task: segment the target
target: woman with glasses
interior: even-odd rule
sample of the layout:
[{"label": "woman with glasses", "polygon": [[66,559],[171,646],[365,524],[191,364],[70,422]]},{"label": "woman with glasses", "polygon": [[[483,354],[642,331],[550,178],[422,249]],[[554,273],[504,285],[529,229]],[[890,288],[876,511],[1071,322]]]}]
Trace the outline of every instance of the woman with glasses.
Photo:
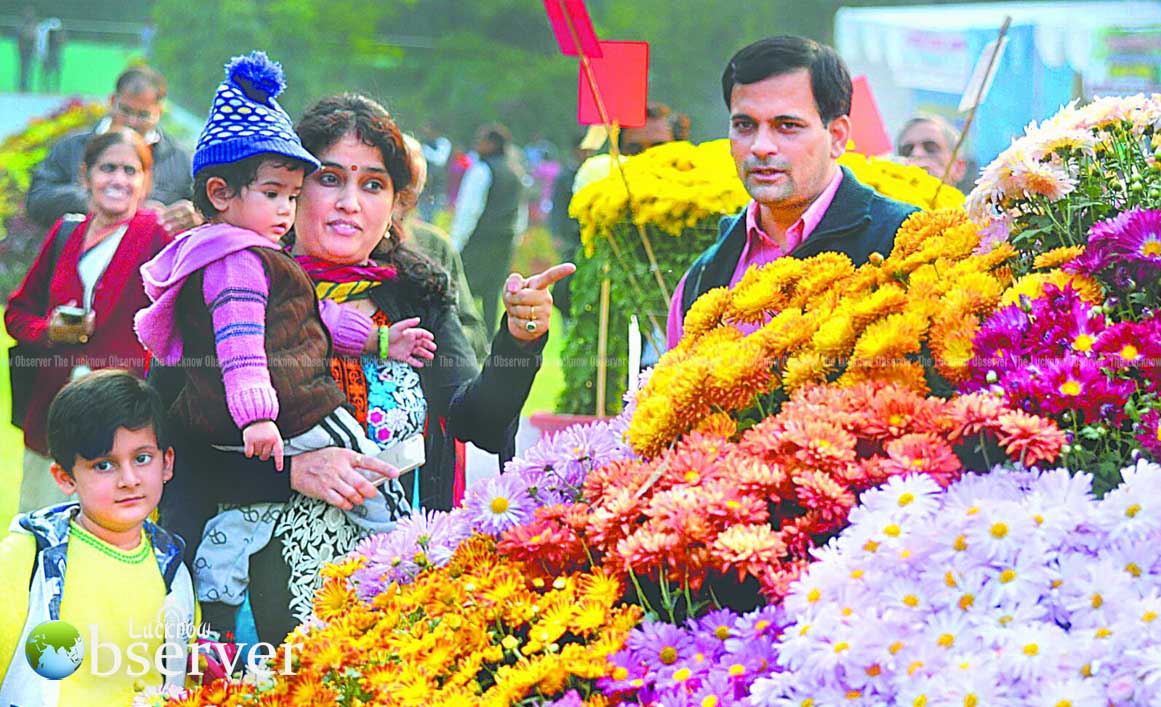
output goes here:
[{"label": "woman with glasses", "polygon": [[32,267],[10,298],[5,313],[5,327],[20,347],[20,355],[9,360],[18,367],[13,372],[31,390],[22,422],[25,450],[19,510],[25,512],[65,500],[48,472],[51,462],[45,434],[47,411],[51,400],[70,378],[101,367],[124,368],[143,376],[146,355],[133,329],[133,313],[147,305],[139,268],[172,240],[154,213],[140,208],[149,189],[153,164],[150,150],[138,132],[124,128],[106,131],[92,138],[83,150],[80,180],[88,196],[89,209],[82,220],[62,216],[49,232]]}]

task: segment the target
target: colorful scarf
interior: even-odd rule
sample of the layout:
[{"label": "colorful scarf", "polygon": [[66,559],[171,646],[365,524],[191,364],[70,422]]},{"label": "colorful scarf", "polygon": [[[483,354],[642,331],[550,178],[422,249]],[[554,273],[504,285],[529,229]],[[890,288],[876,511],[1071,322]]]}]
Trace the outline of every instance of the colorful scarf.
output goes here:
[{"label": "colorful scarf", "polygon": [[395,279],[398,271],[392,266],[364,265],[339,265],[308,255],[297,255],[295,258],[315,283],[317,297],[321,300],[330,299],[337,303],[368,298],[371,290],[386,281]]}]

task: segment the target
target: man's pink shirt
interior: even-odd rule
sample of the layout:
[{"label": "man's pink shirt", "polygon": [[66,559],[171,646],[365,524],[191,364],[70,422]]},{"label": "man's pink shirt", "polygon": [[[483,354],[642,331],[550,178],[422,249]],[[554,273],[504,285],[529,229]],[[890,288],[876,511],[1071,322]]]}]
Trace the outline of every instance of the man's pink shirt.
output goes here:
[{"label": "man's pink shirt", "polygon": [[[828,210],[841,183],[843,172],[838,168],[835,176],[826,188],[811,204],[798,220],[787,230],[785,249],[773,240],[761,227],[759,219],[759,203],[751,201],[746,211],[746,228],[747,238],[740,259],[728,285],[732,288],[739,282],[750,267],[764,265],[790,253],[805,241],[817,227]],[[667,344],[670,349],[676,346],[683,334],[683,314],[681,310],[685,280],[684,275],[672,297],[667,324]],[[746,335],[760,328],[761,324],[738,324],[738,328]]]}]

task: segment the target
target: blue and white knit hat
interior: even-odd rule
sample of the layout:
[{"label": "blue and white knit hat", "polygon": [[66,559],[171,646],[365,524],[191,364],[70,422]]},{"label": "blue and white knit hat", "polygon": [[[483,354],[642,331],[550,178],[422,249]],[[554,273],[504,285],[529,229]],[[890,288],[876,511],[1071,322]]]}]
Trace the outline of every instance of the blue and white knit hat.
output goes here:
[{"label": "blue and white knit hat", "polygon": [[206,124],[199,138],[192,160],[192,171],[194,176],[205,167],[236,162],[255,155],[269,153],[291,157],[307,163],[307,174],[320,167],[318,160],[303,147],[294,130],[291,119],[274,98],[285,88],[282,66],[260,51],[253,51],[247,56],[234,57],[225,67],[226,80],[219,84]]}]

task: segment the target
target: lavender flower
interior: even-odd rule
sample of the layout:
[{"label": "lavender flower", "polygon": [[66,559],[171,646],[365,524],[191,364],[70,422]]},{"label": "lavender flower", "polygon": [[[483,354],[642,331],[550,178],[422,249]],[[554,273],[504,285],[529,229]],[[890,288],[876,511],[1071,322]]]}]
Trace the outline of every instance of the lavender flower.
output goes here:
[{"label": "lavender flower", "polygon": [[463,510],[458,509],[453,511],[430,511],[414,514],[401,520],[392,531],[371,536],[360,542],[353,553],[367,558],[365,564],[351,576],[360,598],[369,601],[382,591],[386,585],[395,582],[408,583],[424,569],[446,565],[457,546],[472,534]]},{"label": "lavender flower", "polygon": [[822,551],[785,600],[786,626],[776,647],[782,674],[761,676],[752,687],[748,701],[755,707],[803,703],[826,704],[1152,705],[1161,700],[1161,654],[1151,648],[1161,644],[1161,561],[1149,549],[1161,542],[1161,465],[1143,461],[1121,471],[1125,482],[1099,502],[1092,494],[1092,476],[1059,471],[997,469],[987,476],[967,475],[943,492],[919,487],[903,493],[900,480],[863,493],[861,512],[851,514],[851,525]]},{"label": "lavender flower", "polygon": [[530,497],[527,477],[514,474],[502,474],[473,485],[464,498],[464,511],[470,520],[473,528],[479,532],[497,535],[507,529],[531,520],[536,506],[534,500]]},{"label": "lavender flower", "polygon": [[777,607],[767,607],[741,617],[728,610],[713,611],[699,619],[691,619],[682,627],[661,623],[646,623],[631,632],[624,649],[609,658],[614,667],[611,677],[597,681],[605,695],[643,704],[686,705],[741,705],[755,680],[776,670],[776,635],[785,624],[782,610]]}]

